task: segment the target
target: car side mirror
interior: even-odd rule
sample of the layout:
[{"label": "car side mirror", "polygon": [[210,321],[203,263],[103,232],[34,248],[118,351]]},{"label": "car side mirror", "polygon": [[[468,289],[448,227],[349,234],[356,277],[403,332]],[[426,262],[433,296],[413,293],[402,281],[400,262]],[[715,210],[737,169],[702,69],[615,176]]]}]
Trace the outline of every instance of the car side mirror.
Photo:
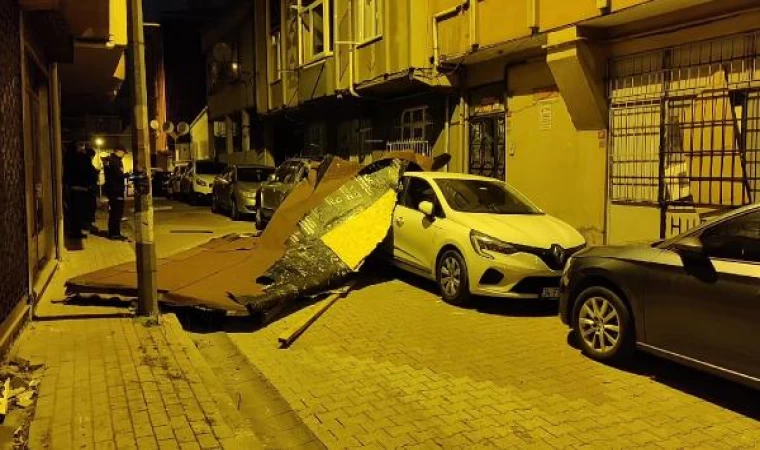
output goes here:
[{"label": "car side mirror", "polygon": [[700,240],[696,237],[690,236],[676,242],[672,245],[672,249],[680,255],[685,257],[700,258],[705,256],[704,248]]},{"label": "car side mirror", "polygon": [[270,174],[267,178],[268,183],[269,182],[271,182],[275,181],[275,176],[274,174]]},{"label": "car side mirror", "polygon": [[432,202],[428,201],[423,201],[419,203],[418,207],[419,211],[426,215],[426,216],[431,217],[434,215],[434,206]]}]

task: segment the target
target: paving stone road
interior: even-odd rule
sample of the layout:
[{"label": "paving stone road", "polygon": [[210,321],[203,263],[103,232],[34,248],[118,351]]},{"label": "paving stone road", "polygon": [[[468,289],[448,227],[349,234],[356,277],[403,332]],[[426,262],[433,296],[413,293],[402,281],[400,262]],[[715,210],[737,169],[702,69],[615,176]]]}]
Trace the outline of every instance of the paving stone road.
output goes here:
[{"label": "paving stone road", "polygon": [[632,368],[624,370],[590,361],[568,343],[568,332],[556,316],[556,305],[481,299],[470,309],[456,308],[440,301],[429,284],[401,275],[401,279],[382,280],[356,291],[335,305],[288,350],[277,349],[276,339],[303,311],[255,332],[229,333],[233,342],[262,371],[328,448],[358,447],[473,448],[626,448],[760,448],[760,393],[644,354]]}]

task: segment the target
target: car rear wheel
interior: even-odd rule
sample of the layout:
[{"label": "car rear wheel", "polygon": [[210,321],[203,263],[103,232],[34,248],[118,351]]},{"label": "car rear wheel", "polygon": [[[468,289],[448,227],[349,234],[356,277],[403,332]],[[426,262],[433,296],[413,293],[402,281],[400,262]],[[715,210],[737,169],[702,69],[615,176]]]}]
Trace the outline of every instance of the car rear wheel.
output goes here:
[{"label": "car rear wheel", "polygon": [[447,250],[440,258],[437,267],[437,279],[443,300],[453,305],[463,305],[467,303],[470,298],[470,293],[468,283],[467,267],[464,259],[458,251],[454,250]]},{"label": "car rear wheel", "polygon": [[630,356],[634,348],[634,331],[629,309],[619,296],[610,289],[598,286],[586,289],[579,296],[574,309],[574,333],[585,354],[596,360],[608,362],[622,362]]}]

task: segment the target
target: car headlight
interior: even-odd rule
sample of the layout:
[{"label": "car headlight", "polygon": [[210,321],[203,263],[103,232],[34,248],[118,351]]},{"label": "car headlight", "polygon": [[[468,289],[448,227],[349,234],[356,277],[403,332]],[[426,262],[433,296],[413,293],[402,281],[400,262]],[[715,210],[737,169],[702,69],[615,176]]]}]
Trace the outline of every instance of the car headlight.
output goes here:
[{"label": "car headlight", "polygon": [[207,182],[202,179],[198,178],[196,180],[196,184],[200,186],[206,186],[208,185]]},{"label": "car headlight", "polygon": [[519,251],[514,246],[508,243],[487,235],[474,230],[470,231],[470,239],[474,249],[481,256],[488,258],[493,259],[493,255],[490,253],[497,253],[507,255],[513,254]]},{"label": "car headlight", "polygon": [[241,191],[240,193],[243,198],[250,199],[255,199],[256,195],[256,192],[254,191]]}]

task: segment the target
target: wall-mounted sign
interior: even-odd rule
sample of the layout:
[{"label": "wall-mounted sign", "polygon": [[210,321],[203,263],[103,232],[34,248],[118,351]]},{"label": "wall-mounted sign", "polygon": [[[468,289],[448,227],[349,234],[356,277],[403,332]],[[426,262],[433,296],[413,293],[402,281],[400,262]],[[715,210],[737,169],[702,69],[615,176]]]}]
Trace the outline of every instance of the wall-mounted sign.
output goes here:
[{"label": "wall-mounted sign", "polygon": [[550,130],[552,127],[552,103],[541,102],[539,108],[539,129],[544,130]]}]

